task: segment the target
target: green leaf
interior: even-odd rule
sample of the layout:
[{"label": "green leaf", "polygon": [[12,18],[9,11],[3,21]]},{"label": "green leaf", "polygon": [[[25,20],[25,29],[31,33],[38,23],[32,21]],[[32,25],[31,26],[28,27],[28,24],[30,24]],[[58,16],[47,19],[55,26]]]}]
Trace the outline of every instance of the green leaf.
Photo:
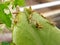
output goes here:
[{"label": "green leaf", "polygon": [[0,4],[0,11],[2,11],[6,8],[8,8],[7,5],[3,4]]},{"label": "green leaf", "polygon": [[2,42],[2,45],[10,45],[10,43],[8,42]]},{"label": "green leaf", "polygon": [[12,42],[8,42],[4,41],[6,42],[1,42],[0,44],[3,45],[16,45]]},{"label": "green leaf", "polygon": [[12,16],[11,12],[7,15],[11,18],[12,18]]},{"label": "green leaf", "polygon": [[15,0],[14,3],[15,6],[19,5],[20,6],[25,6],[25,0]]},{"label": "green leaf", "polygon": [[4,9],[8,8],[7,5],[1,4],[0,5],[0,20],[5,24],[6,24],[7,27],[11,27],[11,20],[9,16],[8,15],[12,15],[10,14],[7,15],[6,13],[4,13]]},{"label": "green leaf", "polygon": [[11,3],[8,1],[3,4],[8,5]]}]

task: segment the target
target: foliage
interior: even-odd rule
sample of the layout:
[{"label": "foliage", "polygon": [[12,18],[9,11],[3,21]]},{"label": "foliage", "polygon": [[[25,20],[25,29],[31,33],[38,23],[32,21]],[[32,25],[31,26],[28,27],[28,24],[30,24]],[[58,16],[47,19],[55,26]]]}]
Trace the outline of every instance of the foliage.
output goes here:
[{"label": "foliage", "polygon": [[11,20],[8,15],[12,15],[10,14],[6,14],[4,11],[4,9],[8,8],[7,5],[3,4],[0,4],[0,20],[5,24],[6,24],[7,27],[11,27]]},{"label": "foliage", "polygon": [[[7,7],[12,4],[13,6],[17,6],[18,4],[19,6],[25,6],[25,0],[7,0],[7,1],[3,0],[3,2],[0,2],[0,24],[5,24],[8,28],[11,29],[11,25],[14,25],[12,24],[12,13],[11,12],[9,12],[9,14],[6,14],[4,10],[6,9],[10,11],[9,7]],[[9,43],[9,42],[2,42],[2,43],[0,43],[0,45],[15,45],[13,43]],[[0,33],[2,30],[0,29]],[[14,4],[14,5],[13,4]],[[15,8],[16,8],[16,7]],[[8,13],[8,12],[7,12]]]},{"label": "foliage", "polygon": [[17,6],[17,5],[21,6],[25,6],[25,0],[14,0],[14,5]]}]

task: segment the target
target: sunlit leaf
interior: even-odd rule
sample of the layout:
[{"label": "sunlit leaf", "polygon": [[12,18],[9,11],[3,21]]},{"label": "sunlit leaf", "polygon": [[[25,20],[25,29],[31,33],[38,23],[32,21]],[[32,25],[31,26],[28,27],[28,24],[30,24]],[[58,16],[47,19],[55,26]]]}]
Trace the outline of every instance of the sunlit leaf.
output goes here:
[{"label": "sunlit leaf", "polygon": [[25,6],[25,0],[15,0],[14,3],[15,6],[19,5],[20,6]]},{"label": "sunlit leaf", "polygon": [[4,9],[9,7],[6,6],[8,5],[0,4],[0,20],[5,24],[7,25],[5,26],[11,27],[11,20],[9,16],[7,15],[12,15],[10,14],[6,15],[8,14],[4,13]]}]

